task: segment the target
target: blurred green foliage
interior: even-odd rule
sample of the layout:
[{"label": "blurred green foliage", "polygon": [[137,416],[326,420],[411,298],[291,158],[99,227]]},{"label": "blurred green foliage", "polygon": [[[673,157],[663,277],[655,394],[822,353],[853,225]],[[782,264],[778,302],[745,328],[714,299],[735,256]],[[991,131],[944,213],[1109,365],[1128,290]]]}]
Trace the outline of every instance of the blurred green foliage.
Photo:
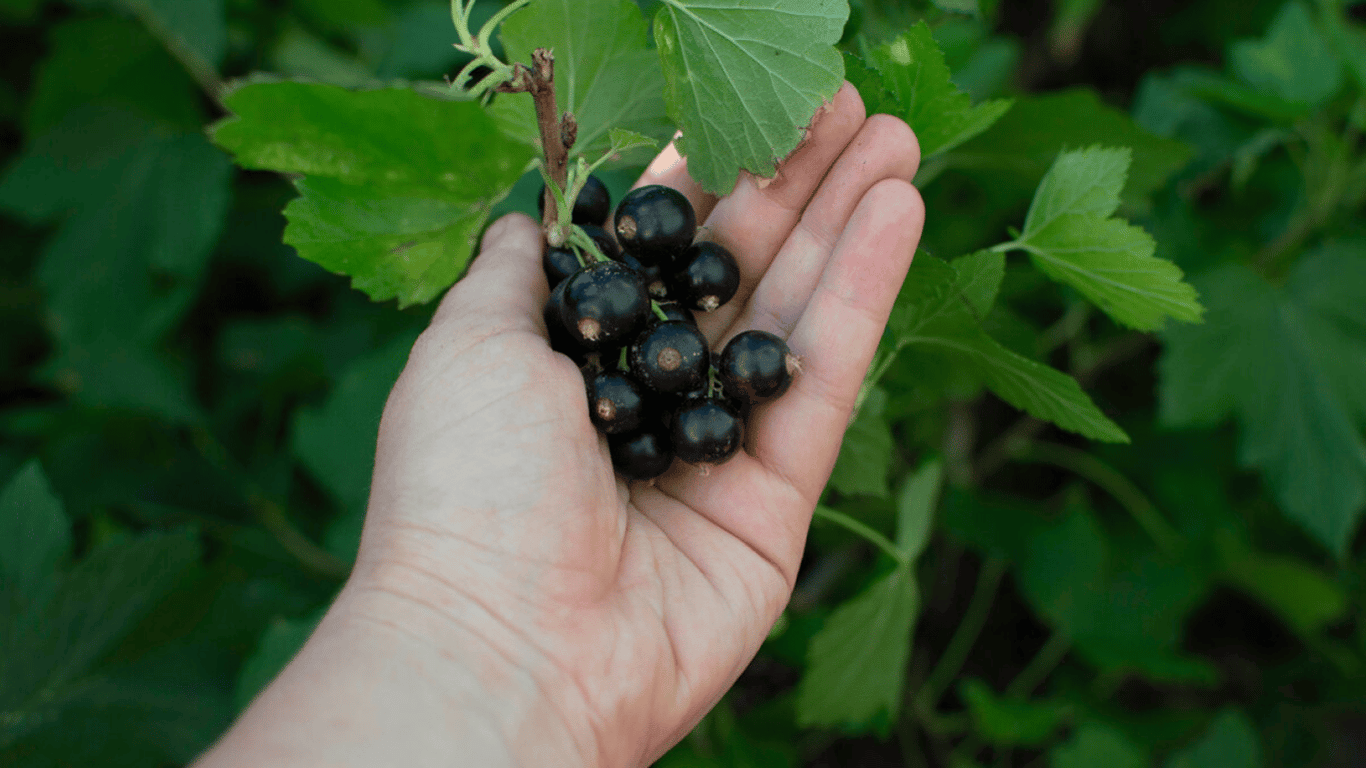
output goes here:
[{"label": "blurred green foliage", "polygon": [[[1361,624],[1366,561],[1357,531],[1366,500],[1366,30],[1364,4],[1334,0],[854,1],[841,43],[847,71],[871,110],[898,113],[919,130],[926,156],[919,178],[929,213],[924,240],[861,407],[812,528],[806,560],[789,610],[732,692],[661,766],[1351,766],[1366,763],[1366,629]],[[491,212],[534,209],[537,184],[513,106],[436,108],[439,81],[463,64],[442,0],[0,0],[0,624],[0,766],[183,765],[211,742],[304,641],[348,570],[360,533],[380,408],[431,308],[427,304],[463,267],[434,257],[477,236]],[[418,199],[422,226],[407,234],[431,260],[409,275],[357,276],[357,286],[406,306],[375,302],[314,263],[363,241],[364,220],[340,207],[357,189]],[[249,118],[253,85],[223,86],[257,72],[304,80],[268,113],[315,143],[289,161],[242,152],[271,120],[218,123],[231,112]],[[657,83],[653,83],[620,126],[667,136]],[[621,82],[587,82],[581,107],[625,99]],[[375,105],[342,120],[344,88],[366,87]],[[627,61],[645,38],[629,1],[630,34],[612,54]],[[433,168],[468,165],[477,183],[459,190]],[[310,175],[298,188],[278,174],[235,167],[206,131],[244,165]],[[430,121],[370,123],[381,109],[430,114]],[[285,206],[336,226],[286,227]],[[629,161],[606,177],[616,193],[639,171]],[[537,29],[512,27],[508,48],[527,49]],[[490,0],[475,9],[476,27],[501,5]]]}]

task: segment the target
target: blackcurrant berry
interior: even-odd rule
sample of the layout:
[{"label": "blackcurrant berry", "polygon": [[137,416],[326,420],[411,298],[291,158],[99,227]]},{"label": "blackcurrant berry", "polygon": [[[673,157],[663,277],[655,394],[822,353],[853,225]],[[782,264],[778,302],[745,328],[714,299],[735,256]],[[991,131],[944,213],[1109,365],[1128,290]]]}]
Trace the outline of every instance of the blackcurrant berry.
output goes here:
[{"label": "blackcurrant berry", "polygon": [[627,194],[617,207],[614,221],[617,238],[623,248],[637,256],[641,261],[651,263],[668,263],[691,244],[695,236],[697,225],[695,212],[686,197],[675,189],[659,185],[650,185],[638,188]]},{"label": "blackcurrant berry", "polygon": [[662,425],[654,424],[634,433],[609,438],[609,450],[615,470],[628,480],[648,480],[658,477],[668,470],[674,458],[668,432]]},{"label": "blackcurrant berry", "polygon": [[[605,222],[611,211],[610,195],[604,184],[595,175],[590,175],[573,206],[571,215],[572,223],[580,225],[600,225]],[[543,219],[546,194],[546,187],[542,184],[541,193],[538,197],[538,212]]]},{"label": "blackcurrant berry", "polygon": [[671,273],[668,281],[672,297],[694,309],[708,312],[716,309],[730,301],[738,290],[740,279],[740,270],[734,256],[725,248],[715,243],[703,241],[690,246],[679,259],[677,269]]},{"label": "blackcurrant berry", "polygon": [[552,289],[577,272],[581,267],[578,257],[572,248],[566,247],[548,247],[544,252],[542,262],[543,270]]},{"label": "blackcurrant berry", "polygon": [[672,429],[672,440],[676,457],[684,461],[697,464],[719,464],[729,459],[738,452],[743,442],[744,422],[738,413],[723,401],[712,398],[693,399],[689,397],[675,414]]},{"label": "blackcurrant berry", "polygon": [[625,373],[608,369],[587,380],[587,391],[590,419],[600,432],[611,435],[635,431],[640,427],[646,415],[647,405],[646,394],[641,386]]},{"label": "blackcurrant berry", "polygon": [[[581,268],[579,257],[574,249],[568,245],[556,247],[548,247],[543,256],[543,269],[552,288]],[[580,227],[589,236],[607,258],[616,259],[620,255],[618,246],[607,231],[601,227],[590,225],[584,225]],[[585,253],[585,260],[591,263],[592,258]]]},{"label": "blackcurrant berry", "polygon": [[660,265],[656,264],[645,264],[629,252],[622,251],[616,258],[623,263],[635,269],[642,274],[651,297],[657,299],[661,299],[667,297],[667,290]]},{"label": "blackcurrant berry", "polygon": [[665,320],[660,320],[657,315],[653,315],[655,322],[677,321],[686,323],[692,326],[697,327],[697,322],[695,316],[691,310],[677,303],[670,301],[658,303],[659,308],[663,311],[666,316]]},{"label": "blackcurrant berry", "polygon": [[562,321],[571,338],[585,349],[597,350],[622,344],[631,338],[644,326],[652,307],[640,274],[623,264],[609,261],[589,265],[564,282],[565,291],[561,312]]},{"label": "blackcurrant berry", "polygon": [[726,393],[749,403],[755,403],[778,397],[788,389],[799,366],[799,359],[791,353],[786,343],[776,335],[758,330],[747,330],[732,338],[723,350],[717,362],[717,375]]},{"label": "blackcurrant berry", "polygon": [[563,316],[563,307],[567,280],[562,280],[550,294],[543,309],[543,317],[552,349],[572,357],[576,357],[581,348],[564,325]]},{"label": "blackcurrant berry", "polygon": [[606,230],[599,226],[591,225],[581,225],[581,229],[592,239],[604,256],[610,259],[617,259],[620,253],[620,249],[617,243]]},{"label": "blackcurrant berry", "polygon": [[633,376],[650,390],[662,394],[680,394],[699,388],[707,382],[710,362],[710,354],[705,337],[696,327],[679,321],[660,322],[639,335],[628,349],[628,362]]}]

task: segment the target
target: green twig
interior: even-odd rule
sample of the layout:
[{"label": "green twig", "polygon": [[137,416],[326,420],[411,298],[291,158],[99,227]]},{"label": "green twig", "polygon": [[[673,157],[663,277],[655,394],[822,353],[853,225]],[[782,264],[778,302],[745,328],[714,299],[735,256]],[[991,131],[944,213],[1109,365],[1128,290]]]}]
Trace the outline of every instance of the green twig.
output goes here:
[{"label": "green twig", "polygon": [[972,596],[965,612],[947,647],[917,695],[917,711],[932,712],[940,699],[961,670],[985,625],[1001,581],[1007,570],[1007,560],[992,556],[982,567]]},{"label": "green twig", "polygon": [[293,525],[283,505],[271,498],[259,484],[232,457],[228,450],[206,429],[201,428],[194,431],[192,441],[201,456],[213,466],[233,479],[238,485],[244,498],[259,522],[289,554],[308,570],[330,579],[344,580],[350,572],[350,565],[313,542]]},{"label": "green twig", "polygon": [[909,560],[905,554],[898,549],[892,541],[882,534],[863,523],[843,513],[824,507],[817,506],[814,517],[820,519],[837,524],[858,535],[880,548],[900,565],[909,565]]},{"label": "green twig", "polygon": [[1015,678],[1006,689],[1007,698],[1026,699],[1039,687],[1064,659],[1072,646],[1071,638],[1060,632],[1055,632],[1024,669]]},{"label": "green twig", "polygon": [[1183,538],[1165,519],[1156,507],[1133,482],[1120,472],[1090,453],[1053,443],[1034,443],[1017,450],[1015,459],[1027,462],[1048,464],[1062,468],[1087,480],[1108,493],[1134,518],[1164,554],[1172,556],[1180,549]]}]

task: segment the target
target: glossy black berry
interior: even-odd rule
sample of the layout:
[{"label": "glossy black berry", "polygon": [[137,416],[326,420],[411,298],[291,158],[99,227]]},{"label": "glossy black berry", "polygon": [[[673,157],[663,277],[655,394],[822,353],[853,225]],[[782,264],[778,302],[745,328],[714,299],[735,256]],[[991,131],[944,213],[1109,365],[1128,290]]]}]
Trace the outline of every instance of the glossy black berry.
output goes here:
[{"label": "glossy black berry", "polygon": [[651,297],[655,299],[664,299],[667,295],[666,283],[663,278],[662,270],[659,264],[646,264],[642,262],[631,253],[623,251],[616,258],[623,263],[635,269],[642,274]]},{"label": "glossy black berry", "polygon": [[593,225],[581,225],[581,228],[594,242],[605,256],[610,259],[617,259],[620,253],[620,249],[616,242],[606,230],[599,226]]},{"label": "glossy black berry", "polygon": [[696,327],[680,321],[660,322],[640,335],[628,348],[628,362],[633,376],[650,390],[660,394],[681,394],[702,387],[707,381],[710,359],[710,354],[705,337]]},{"label": "glossy black berry", "polygon": [[564,327],[575,342],[586,349],[595,350],[621,345],[631,338],[643,327],[650,312],[650,301],[640,274],[623,264],[609,261],[593,264],[581,270],[563,283],[565,291],[560,313]]},{"label": "glossy black berry", "polygon": [[563,317],[563,308],[565,292],[567,281],[562,280],[550,294],[543,309],[543,317],[552,349],[575,358],[580,349],[564,324]]},{"label": "glossy black berry", "polygon": [[609,369],[599,373],[587,381],[587,393],[590,419],[598,430],[609,435],[637,431],[645,420],[648,403],[644,389],[624,372]]},{"label": "glossy black berry", "polygon": [[719,464],[729,459],[738,452],[743,442],[744,423],[739,413],[723,401],[712,398],[690,399],[686,400],[676,413],[673,422],[671,434],[675,455],[683,461],[698,464]]},{"label": "glossy black berry", "polygon": [[657,304],[666,316],[662,321],[657,315],[653,315],[654,319],[652,322],[661,322],[674,321],[683,322],[689,325],[696,327],[697,323],[694,313],[689,309],[677,303],[669,301]]},{"label": "glossy black berry", "polygon": [[755,403],[778,397],[788,389],[798,368],[798,358],[791,353],[786,343],[776,335],[758,330],[750,330],[741,333],[731,339],[721,353],[716,365],[718,378],[727,393],[748,403]]},{"label": "glossy black berry", "polygon": [[579,260],[573,249],[567,247],[548,247],[543,254],[542,264],[548,283],[553,289],[566,280],[581,268]]},{"label": "glossy black berry", "polygon": [[[611,211],[610,195],[606,187],[596,176],[590,175],[573,206],[571,217],[574,224],[582,225],[602,225],[607,219]],[[538,197],[538,212],[543,218],[546,195],[546,187],[542,184],[541,193]]]},{"label": "glossy black berry", "polygon": [[674,457],[668,431],[661,424],[653,424],[637,432],[609,438],[609,450],[615,470],[628,480],[648,480],[658,477],[668,470]]},{"label": "glossy black berry", "polygon": [[679,259],[677,269],[671,273],[668,280],[671,297],[698,311],[712,311],[729,302],[738,290],[740,279],[740,270],[734,257],[727,249],[713,242],[699,242],[689,247]]},{"label": "glossy black berry", "polygon": [[[556,247],[548,247],[543,256],[543,269],[552,288],[578,271],[582,266],[575,250],[568,245]],[[606,257],[614,259],[619,258],[619,248],[606,230],[598,226],[584,225],[582,229],[595,243]],[[591,263],[593,259],[585,253],[585,262]]]},{"label": "glossy black berry", "polygon": [[617,238],[623,249],[632,253],[644,263],[670,263],[693,242],[697,229],[696,214],[686,197],[675,189],[659,185],[651,185],[638,188],[627,194],[617,207],[614,222]]}]

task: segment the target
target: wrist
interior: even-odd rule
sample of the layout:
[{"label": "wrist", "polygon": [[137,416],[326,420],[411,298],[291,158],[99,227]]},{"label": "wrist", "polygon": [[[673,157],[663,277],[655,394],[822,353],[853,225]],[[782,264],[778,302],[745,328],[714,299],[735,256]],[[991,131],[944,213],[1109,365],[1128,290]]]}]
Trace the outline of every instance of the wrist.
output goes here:
[{"label": "wrist", "polygon": [[434,725],[452,733],[450,755],[468,755],[468,743],[482,743],[496,763],[474,761],[469,764],[526,766],[547,765],[599,767],[597,736],[583,721],[584,705],[571,682],[520,634],[507,627],[473,601],[443,596],[439,590],[420,590],[418,582],[433,577],[419,570],[402,569],[401,575],[389,571],[350,583],[334,607],[358,638],[378,642],[392,665],[401,665],[412,675],[408,684],[442,705],[430,714]]},{"label": "wrist", "polygon": [[595,766],[595,744],[563,717],[568,700],[535,658],[515,656],[475,630],[452,622],[436,608],[353,580],[343,591],[299,654],[242,716],[220,743],[203,758],[198,768],[225,768],[251,765],[344,767],[477,765],[486,766]]}]

